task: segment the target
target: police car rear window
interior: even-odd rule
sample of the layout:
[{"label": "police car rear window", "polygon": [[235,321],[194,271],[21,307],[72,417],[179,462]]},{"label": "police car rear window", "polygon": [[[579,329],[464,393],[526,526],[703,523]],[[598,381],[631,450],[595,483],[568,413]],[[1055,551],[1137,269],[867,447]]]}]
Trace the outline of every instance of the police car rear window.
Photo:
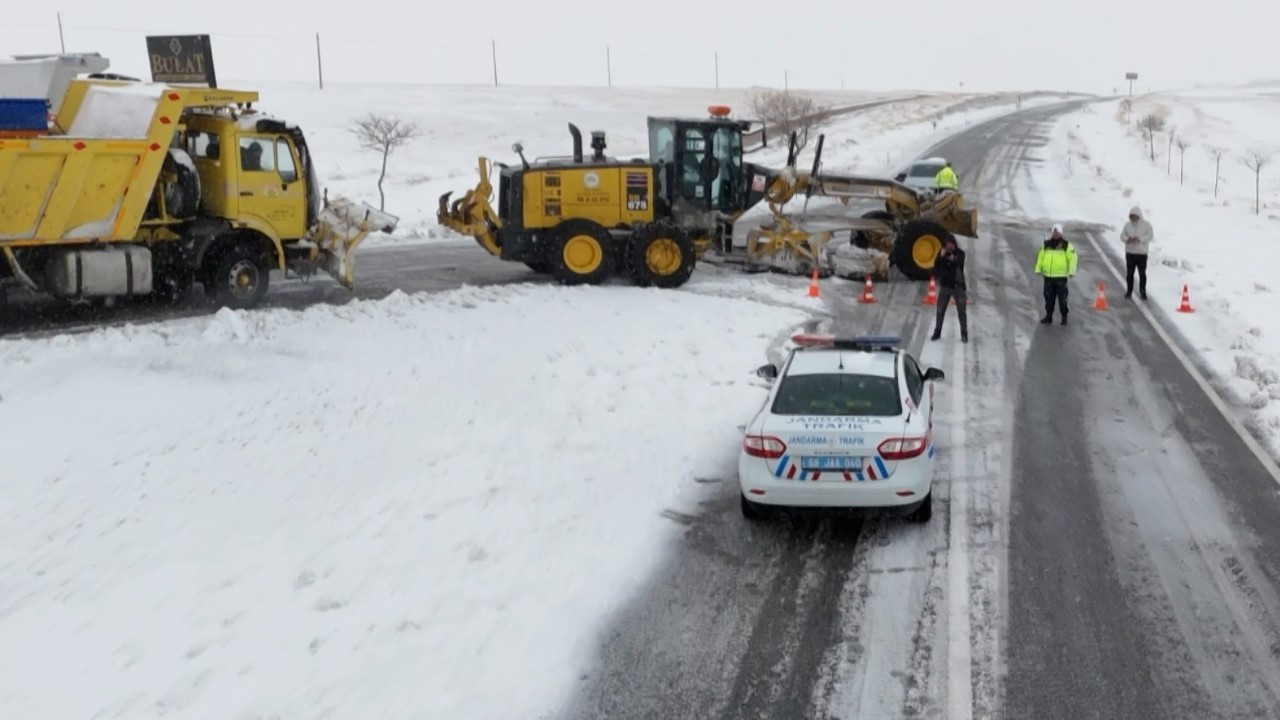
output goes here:
[{"label": "police car rear window", "polygon": [[943,165],[931,164],[919,164],[911,166],[909,176],[914,177],[934,177],[942,169]]},{"label": "police car rear window", "polygon": [[787,376],[781,382],[771,410],[775,415],[884,416],[898,416],[902,411],[896,382],[893,378],[853,374],[808,374]]}]

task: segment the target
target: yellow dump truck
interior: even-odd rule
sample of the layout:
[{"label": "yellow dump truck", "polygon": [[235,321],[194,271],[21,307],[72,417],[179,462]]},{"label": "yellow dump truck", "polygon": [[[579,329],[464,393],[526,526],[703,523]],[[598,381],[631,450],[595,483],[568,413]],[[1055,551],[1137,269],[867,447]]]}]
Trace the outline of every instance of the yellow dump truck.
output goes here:
[{"label": "yellow dump truck", "polygon": [[307,277],[321,268],[349,289],[354,285],[353,251],[371,231],[392,232],[399,219],[364,203],[322,197],[306,142],[300,128],[255,110],[258,93],[249,91],[88,78],[73,79],[42,129],[0,128],[0,285],[17,285],[63,298],[157,295],[175,300],[185,297],[197,279],[214,302],[233,308],[252,308],[265,297],[273,268]]}]

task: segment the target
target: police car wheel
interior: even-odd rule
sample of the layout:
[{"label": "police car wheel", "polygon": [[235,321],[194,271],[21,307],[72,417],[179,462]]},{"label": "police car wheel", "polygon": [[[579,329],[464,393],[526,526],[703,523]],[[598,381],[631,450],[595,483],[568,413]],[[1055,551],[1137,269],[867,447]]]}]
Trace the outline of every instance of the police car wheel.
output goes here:
[{"label": "police car wheel", "polygon": [[745,494],[740,494],[740,506],[742,515],[749,520],[761,520],[765,518],[765,512],[758,504],[751,501],[746,498]]},{"label": "police car wheel", "polygon": [[914,511],[907,516],[908,521],[920,523],[928,522],[931,518],[932,514],[932,491],[926,496],[922,504]]}]

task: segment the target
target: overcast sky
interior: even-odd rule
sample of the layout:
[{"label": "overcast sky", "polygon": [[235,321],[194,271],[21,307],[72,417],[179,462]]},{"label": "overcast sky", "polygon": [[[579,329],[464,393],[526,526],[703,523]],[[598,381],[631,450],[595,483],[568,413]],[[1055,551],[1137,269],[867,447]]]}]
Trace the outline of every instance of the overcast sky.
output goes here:
[{"label": "overcast sky", "polygon": [[739,0],[735,3],[688,0],[618,0],[556,0],[357,0],[323,11],[324,0],[226,0],[157,13],[153,0],[60,0],[44,9],[33,3],[7,3],[0,29],[0,55],[59,51],[57,12],[61,10],[67,51],[97,51],[111,59],[113,71],[148,77],[145,34],[210,33],[219,80],[315,80],[315,33],[320,33],[326,82],[492,83],[490,38],[496,40],[499,82],[526,85],[605,85],[607,45],[610,49],[614,85],[714,86],[718,52],[720,85],[814,88],[953,90],[1050,89],[1105,93],[1124,86],[1125,71],[1139,72],[1138,90],[1174,89],[1198,84],[1280,78],[1280,53],[1275,50],[1280,4],[1267,0],[1213,0],[1174,10],[1172,3],[1149,0],[978,0],[878,2],[871,0]]}]

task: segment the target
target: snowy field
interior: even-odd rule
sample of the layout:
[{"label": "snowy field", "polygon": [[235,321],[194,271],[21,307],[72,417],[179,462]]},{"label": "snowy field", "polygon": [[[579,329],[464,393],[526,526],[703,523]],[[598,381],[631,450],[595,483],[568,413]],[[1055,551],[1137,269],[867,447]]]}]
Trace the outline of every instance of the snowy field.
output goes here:
[{"label": "snowy field", "polygon": [[[1131,206],[1139,205],[1156,230],[1148,265],[1151,308],[1168,315],[1206,363],[1270,439],[1270,451],[1280,454],[1280,330],[1274,320],[1278,285],[1274,268],[1280,267],[1280,135],[1275,122],[1280,116],[1280,86],[1210,89],[1135,97],[1128,122],[1121,102],[1097,103],[1084,112],[1068,114],[1057,124],[1046,156],[1055,160],[1038,167],[1033,181],[1050,214],[1108,224],[1107,239],[1122,254],[1120,232]],[[1261,170],[1259,214],[1255,214],[1255,175],[1243,162],[1243,154],[1256,150],[1270,155],[1272,163]],[[1148,114],[1163,117],[1166,130],[1155,132],[1154,145],[1137,126]],[[1176,313],[1184,283],[1188,288],[1194,314]],[[1216,197],[1214,147],[1220,148],[1221,160]],[[1123,286],[1110,290],[1110,302],[1123,302]],[[1185,154],[1176,141],[1187,142]],[[1170,130],[1174,140],[1170,157]]]},{"label": "snowy field", "polygon": [[[709,104],[728,104],[737,117],[751,117],[751,97],[760,90],[483,87],[385,85],[381,86],[328,85],[323,91],[307,85],[240,83],[260,90],[262,110],[294,121],[302,127],[314,152],[321,182],[331,193],[378,204],[377,180],[381,155],[361,148],[349,130],[353,120],[369,112],[397,117],[418,124],[422,135],[391,155],[385,187],[387,211],[402,218],[395,235],[372,234],[361,247],[455,239],[460,236],[436,223],[438,196],[452,190],[456,199],[478,182],[477,158],[481,156],[508,163],[519,162],[510,145],[521,141],[527,157],[565,156],[573,152],[568,123],[579,126],[588,152],[591,130],[605,130],[609,156],[643,157],[648,155],[647,116],[703,117]],[[824,91],[803,94],[832,109],[896,98],[914,98],[831,120],[820,129],[827,134],[824,165],[831,171],[848,170],[879,174],[894,172],[935,141],[972,122],[1016,109],[1016,95],[996,96],[997,104],[964,111],[965,96],[942,93],[915,99],[915,92]],[[753,161],[783,166],[786,155],[786,138],[770,137],[769,147],[751,155]],[[811,161],[815,139],[803,153],[802,164]],[[1033,97],[1023,104],[1026,108],[1047,99]],[[988,103],[993,96],[975,96]]]},{"label": "snowy field", "polygon": [[642,581],[662,546],[680,530],[662,511],[692,512],[700,495],[697,479],[732,474],[742,425],[763,398],[750,371],[767,360],[766,349],[822,304],[796,293],[793,307],[700,294],[696,282],[686,291],[517,286],[385,299],[303,311],[222,312],[214,317],[47,340],[0,343],[0,417],[23,430],[0,440],[7,470],[0,512],[0,708],[2,717],[421,717],[512,718],[553,709],[592,654],[597,632],[617,603]]},{"label": "snowy field", "polygon": [[[826,307],[804,296],[804,279],[736,275],[707,267],[677,291],[532,285],[462,290],[292,311],[264,310],[33,340],[0,340],[0,424],[22,429],[0,440],[7,478],[0,516],[0,717],[398,717],[535,718],[556,709],[590,662],[604,624],[653,569],[680,529],[663,511],[693,512],[709,490],[698,479],[732,477],[742,426],[763,398],[752,372],[784,336]],[[329,191],[376,201],[376,156],[358,149],[343,123],[363,110],[400,111],[431,130],[392,159],[388,210],[403,216],[405,232],[429,239],[437,194],[473,184],[475,154],[501,155],[517,139],[531,156],[568,151],[567,121],[609,131],[611,153],[644,153],[646,114],[698,114],[711,102],[737,102],[728,92],[476,90],[399,87],[374,89],[263,88],[264,108],[295,120],[308,132]],[[948,133],[1015,108],[1014,101],[955,113],[955,97],[943,95],[886,106],[830,123],[826,167],[872,173],[895,170]],[[846,93],[850,104],[883,97]]]}]

